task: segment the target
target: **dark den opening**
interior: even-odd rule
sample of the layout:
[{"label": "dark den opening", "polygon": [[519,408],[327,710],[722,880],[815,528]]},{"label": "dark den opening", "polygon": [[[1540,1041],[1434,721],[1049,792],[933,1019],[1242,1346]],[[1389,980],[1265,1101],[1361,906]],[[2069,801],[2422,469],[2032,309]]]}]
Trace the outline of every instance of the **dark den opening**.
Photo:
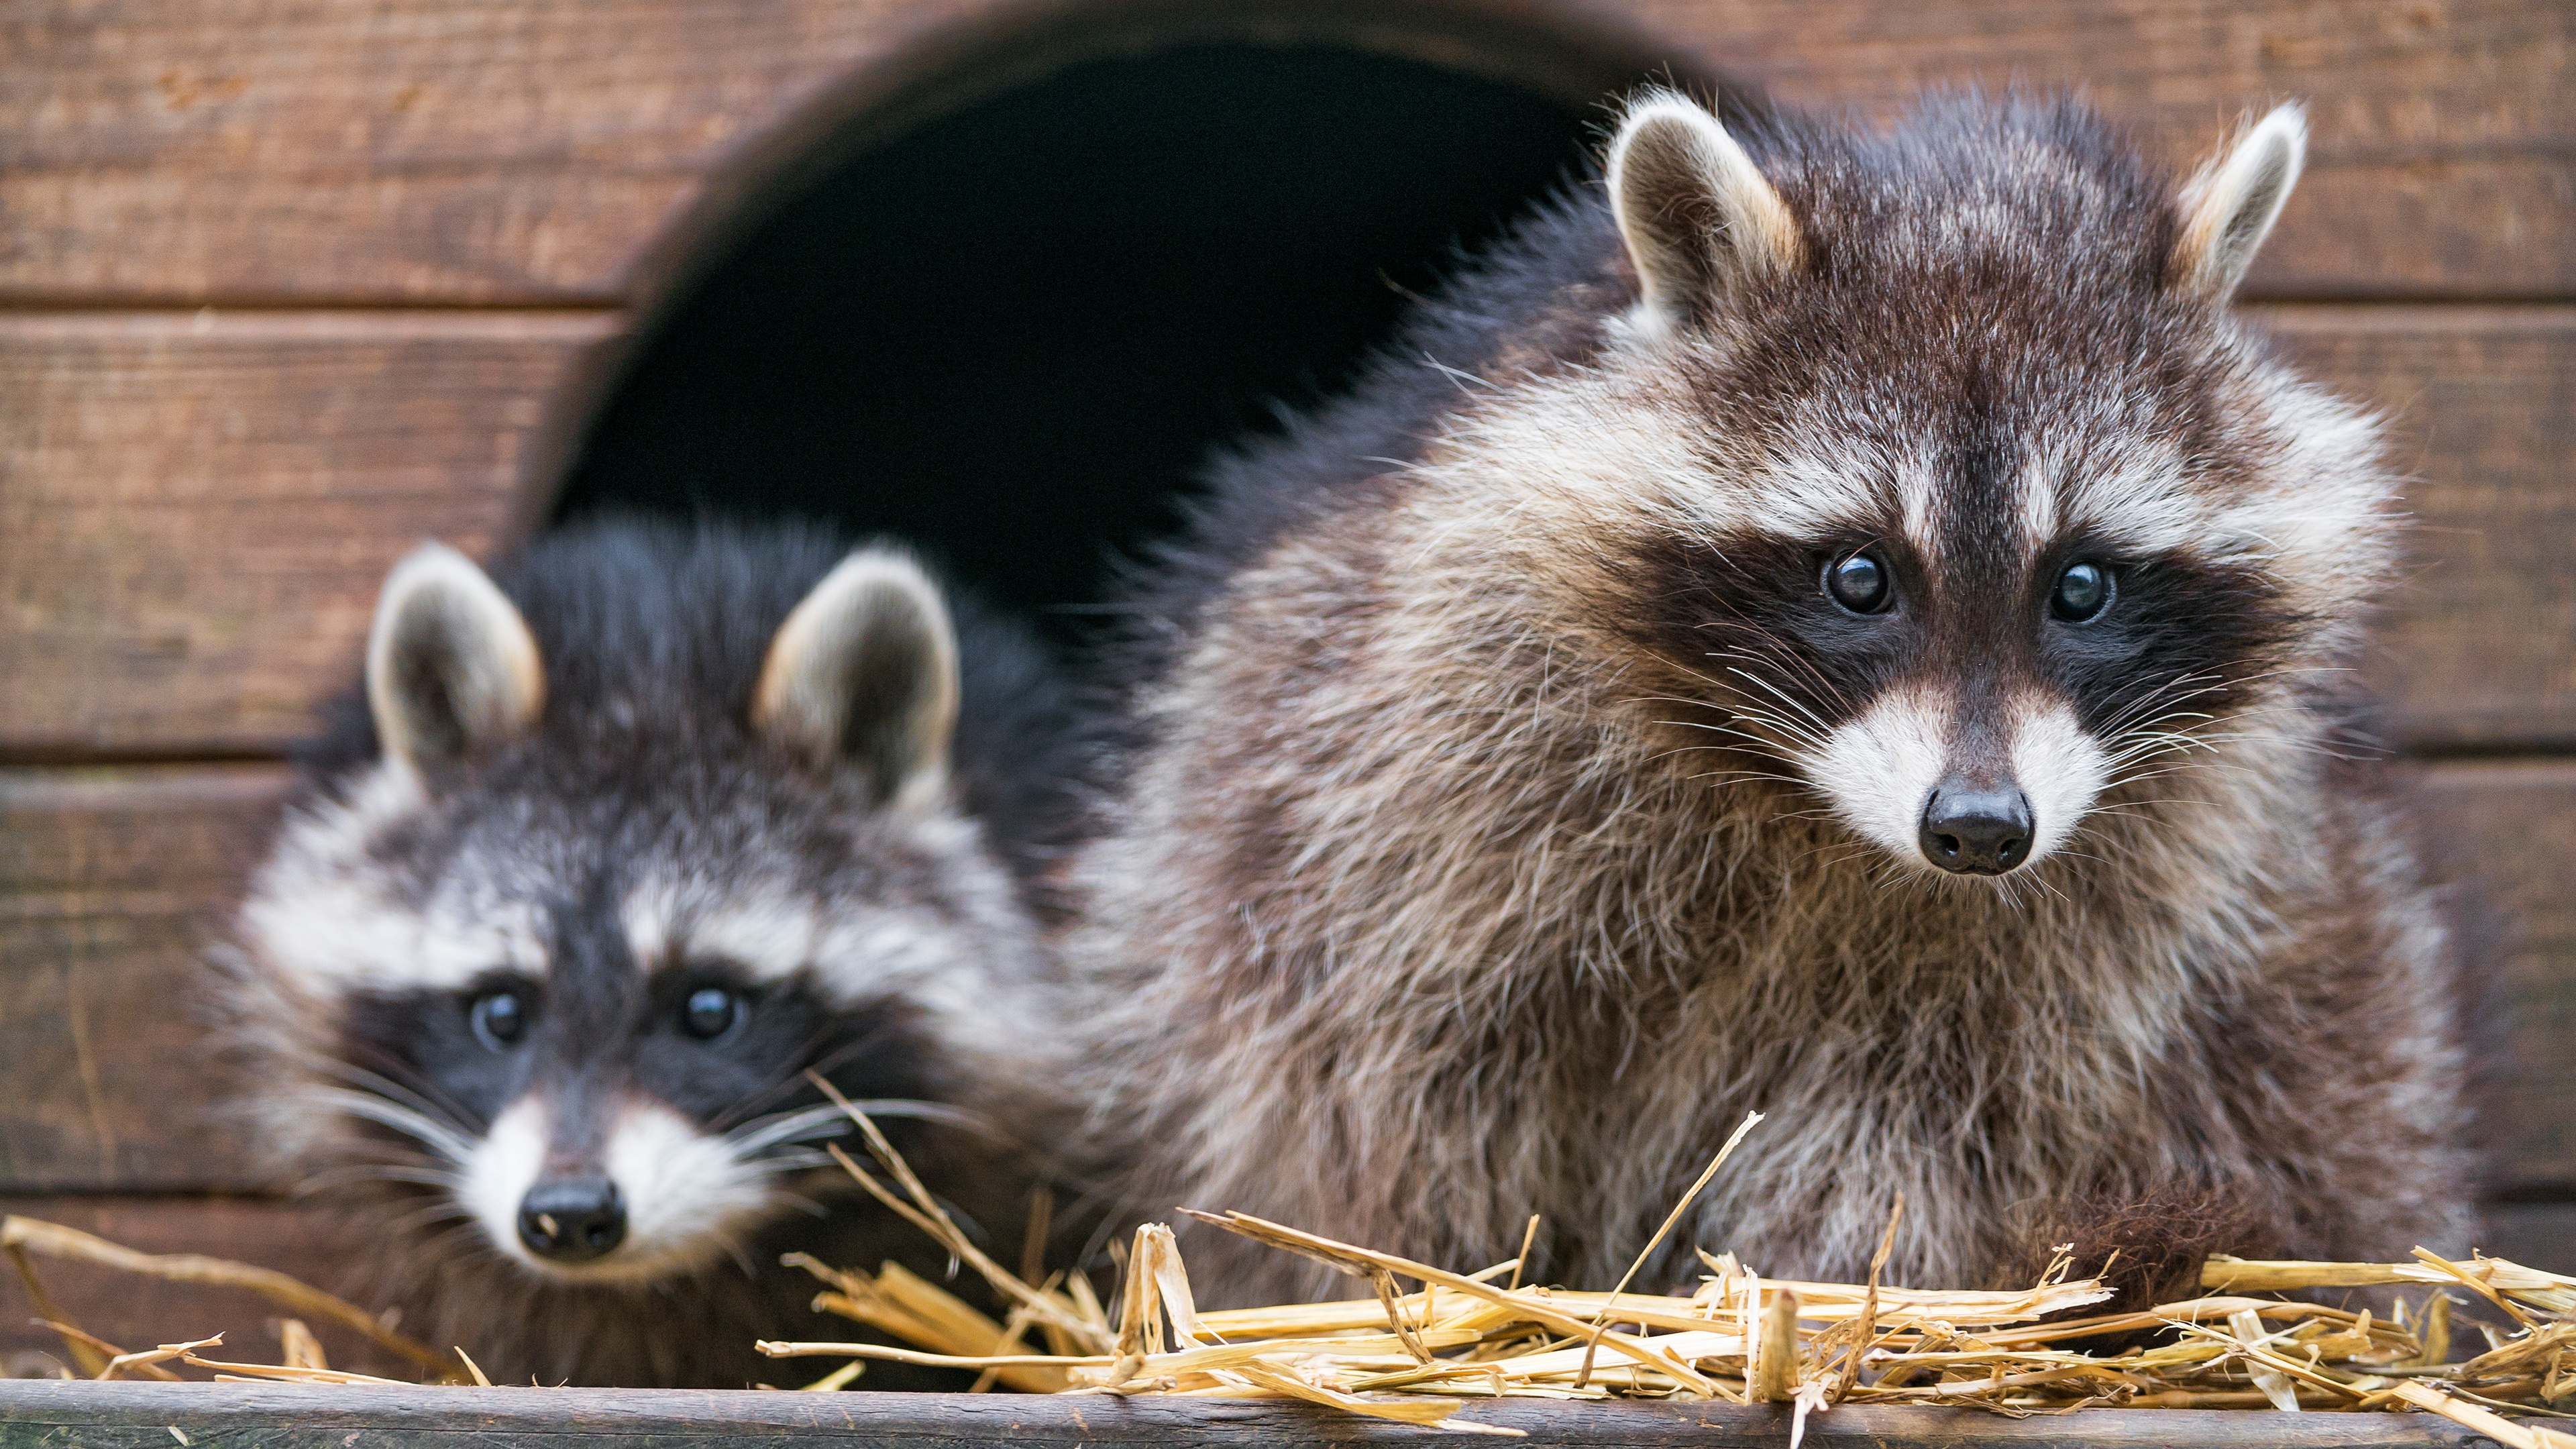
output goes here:
[{"label": "dark den opening", "polygon": [[908,539],[997,601],[1052,613],[1059,631],[1102,593],[1109,560],[1172,526],[1176,498],[1210,450],[1336,388],[1404,303],[1536,197],[1584,170],[1606,110],[1424,62],[1334,47],[1201,44],[1083,63],[936,120],[833,167],[760,221],[674,305],[594,418],[559,505],[559,517],[605,508],[810,516]]}]

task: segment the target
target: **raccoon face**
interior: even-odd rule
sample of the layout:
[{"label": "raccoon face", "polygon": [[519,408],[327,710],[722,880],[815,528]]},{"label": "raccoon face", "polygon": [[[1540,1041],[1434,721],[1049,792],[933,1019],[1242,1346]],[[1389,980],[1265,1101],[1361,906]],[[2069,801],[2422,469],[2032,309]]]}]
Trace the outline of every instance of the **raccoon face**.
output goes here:
[{"label": "raccoon face", "polygon": [[1543,423],[1554,436],[1625,439],[1626,456],[1584,460],[1589,477],[1615,477],[1649,524],[1587,593],[1623,597],[1621,632],[1676,669],[1673,689],[1720,708],[1729,745],[1786,763],[1845,826],[1909,869],[1963,876],[2006,876],[2058,853],[2117,791],[2259,731],[2264,710],[2348,646],[2349,621],[2387,561],[2385,498],[2370,421],[2288,378],[2235,332],[2222,307],[2296,179],[2304,134],[2295,108],[2274,111],[2176,198],[2159,190],[2089,122],[2011,114],[1933,165],[1901,138],[1879,153],[1790,154],[1777,187],[1705,110],[1667,95],[1633,109],[1613,148],[1608,186],[1640,291],[1599,370],[1563,390],[1588,416]]},{"label": "raccoon face", "polygon": [[1030,1038],[1003,983],[1031,978],[1037,937],[1006,874],[948,802],[946,768],[957,705],[956,643],[938,592],[911,562],[884,552],[856,553],[819,584],[774,635],[754,693],[732,721],[590,721],[549,716],[546,672],[526,625],[503,594],[463,557],[433,546],[403,563],[387,582],[370,647],[367,694],[385,756],[365,777],[289,824],[242,915],[243,943],[310,1026],[304,1160],[424,1192],[420,1221],[463,1218],[460,1234],[542,1278],[640,1283],[698,1270],[739,1252],[745,1234],[809,1202],[788,1190],[800,1169],[829,1164],[812,1144],[850,1126],[805,1076],[812,1071],[886,1118],[955,1119],[962,1086]]}]

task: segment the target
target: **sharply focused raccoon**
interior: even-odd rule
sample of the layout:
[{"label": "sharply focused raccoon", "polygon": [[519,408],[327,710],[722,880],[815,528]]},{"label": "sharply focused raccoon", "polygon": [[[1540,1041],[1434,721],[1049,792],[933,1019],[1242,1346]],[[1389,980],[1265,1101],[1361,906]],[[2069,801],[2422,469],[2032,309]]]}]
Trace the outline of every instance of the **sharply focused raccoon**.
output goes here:
[{"label": "sharply focused raccoon", "polygon": [[[2277,109],[2178,187],[2073,103],[1937,99],[1883,135],[1781,114],[1734,118],[1658,93],[1626,111],[1600,188],[1555,203],[1421,313],[1349,396],[1221,464],[1195,534],[1141,597],[1133,747],[1121,816],[1077,861],[1088,913],[1072,948],[1097,1012],[1094,1121],[1137,1155],[1131,1207],[1239,1209],[1462,1269],[1509,1257],[1534,1211],[1557,1279],[1606,1288],[1748,1108],[1769,1113],[1652,1272],[1678,1279],[1694,1240],[1776,1274],[1855,1279],[1903,1194],[1894,1276],[1962,1286],[2036,1270],[2052,1240],[2124,1247],[2137,1292],[2163,1288],[2204,1249],[2375,1259],[2467,1239],[2449,942],[2374,771],[2345,748],[2366,612],[2393,570],[2395,520],[2375,422],[2285,369],[2226,307],[2301,168],[2301,113]],[[1187,1249],[1211,1299],[1346,1290],[1304,1262],[1204,1232]]]},{"label": "sharply focused raccoon", "polygon": [[901,552],[844,549],[813,533],[608,524],[546,537],[493,580],[452,550],[426,545],[387,579],[368,646],[364,708],[326,749],[240,912],[225,1013],[253,1057],[245,1104],[286,1167],[367,1224],[373,1296],[406,1309],[403,1328],[441,1348],[462,1344],[495,1378],[735,1386],[774,1375],[753,1340],[805,1334],[814,1280],[778,1263],[786,1248],[866,1269],[891,1255],[936,1273],[945,1256],[910,1228],[855,1195],[814,1143],[849,1126],[803,1076],[810,1069],[874,1108],[932,1186],[1012,1252],[1053,1097],[1045,879],[1066,838],[1074,715],[1028,638],[968,614],[960,638],[938,588]]}]

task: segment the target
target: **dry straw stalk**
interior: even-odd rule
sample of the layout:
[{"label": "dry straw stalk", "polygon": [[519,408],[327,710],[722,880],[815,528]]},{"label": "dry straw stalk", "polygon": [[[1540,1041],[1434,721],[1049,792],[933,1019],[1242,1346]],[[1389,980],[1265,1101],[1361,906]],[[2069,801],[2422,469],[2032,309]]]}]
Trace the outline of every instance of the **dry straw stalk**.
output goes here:
[{"label": "dry straw stalk", "polygon": [[[870,1274],[791,1256],[824,1285],[815,1304],[905,1343],[762,1342],[769,1356],[847,1359],[808,1388],[840,1389],[872,1358],[981,1371],[980,1383],[1034,1392],[1298,1399],[1359,1415],[1455,1432],[1515,1433],[1466,1418],[1478,1401],[1505,1396],[1590,1401],[1631,1395],[1791,1403],[1793,1447],[1808,1417],[1844,1402],[1975,1406],[2010,1415],[2128,1407],[2436,1412],[2518,1449],[2574,1449],[2576,1374],[2576,1279],[2482,1256],[2456,1262],[2420,1249],[2407,1263],[2208,1262],[2199,1297],[2133,1313],[2064,1318],[2111,1296],[2094,1280],[2065,1278],[2064,1263],[2026,1290],[1946,1292],[1879,1282],[1895,1224],[1862,1285],[1764,1279],[1731,1254],[1700,1256],[1709,1271],[1690,1295],[1581,1291],[1523,1283],[1522,1257],[1463,1274],[1235,1212],[1191,1217],[1350,1274],[1369,1294],[1342,1301],[1201,1312],[1172,1232],[1150,1224],[1135,1235],[1113,1318],[1080,1273],[1031,1282],[977,1249],[864,1114],[846,1103],[877,1168],[836,1153],[858,1183],[986,1278],[1010,1312],[1003,1322],[891,1262]],[[0,1219],[0,1242],[86,1377],[175,1377],[178,1364],[226,1377],[369,1386],[393,1381],[331,1369],[300,1319],[284,1324],[277,1366],[201,1358],[220,1336],[129,1353],[76,1327],[43,1291],[31,1256],[66,1258],[147,1276],[250,1290],[293,1312],[351,1328],[447,1382],[486,1382],[460,1349],[454,1363],[344,1302],[273,1271],[191,1255],[149,1256],[55,1224]],[[2261,1295],[2364,1287],[2401,1289],[2397,1317]],[[2453,1362],[2453,1302],[2493,1309],[2512,1327],[2477,1326],[2483,1347]],[[1027,1351],[1033,1331],[1055,1352]]]},{"label": "dry straw stalk", "polygon": [[[2504,1413],[2576,1420],[2576,1280],[2481,1256],[2460,1264],[2423,1251],[2401,1264],[2257,1262],[2215,1257],[2203,1271],[2204,1296],[2135,1313],[2063,1318],[2112,1295],[2095,1280],[2067,1280],[2064,1263],[2026,1291],[1938,1291],[1881,1284],[1894,1222],[1864,1285],[1765,1280],[1730,1256],[1702,1256],[1710,1271],[1692,1295],[1592,1293],[1521,1284],[1521,1259],[1462,1274],[1249,1216],[1186,1211],[1192,1218],[1333,1267],[1370,1286],[1369,1298],[1201,1313],[1172,1233],[1158,1224],[1138,1230],[1113,1321],[1075,1277],[1036,1287],[977,1260],[999,1295],[1052,1322],[1075,1321],[1087,1353],[1034,1355],[1008,1348],[1015,1334],[899,1268],[829,1275],[842,1290],[821,1303],[919,1346],[910,1350],[862,1343],[763,1342],[771,1356],[877,1358],[1000,1372],[1005,1381],[1064,1392],[1304,1399],[1362,1415],[1451,1430],[1505,1432],[1460,1416],[1486,1397],[1674,1397],[1792,1403],[1794,1446],[1808,1417],[1841,1402],[1971,1405],[2011,1415],[2122,1407],[2433,1411],[2530,1449],[2576,1449],[2576,1439]],[[2367,1286],[2427,1289],[2410,1321],[2261,1294]],[[2450,1294],[2484,1301],[2515,1324],[2466,1362],[2447,1362]],[[957,1232],[872,1129],[869,1145],[943,1243]],[[1714,1174],[1715,1162],[1657,1235],[1652,1250]],[[2170,1341],[2105,1348],[2163,1329]],[[845,1161],[883,1201],[893,1191]]]}]

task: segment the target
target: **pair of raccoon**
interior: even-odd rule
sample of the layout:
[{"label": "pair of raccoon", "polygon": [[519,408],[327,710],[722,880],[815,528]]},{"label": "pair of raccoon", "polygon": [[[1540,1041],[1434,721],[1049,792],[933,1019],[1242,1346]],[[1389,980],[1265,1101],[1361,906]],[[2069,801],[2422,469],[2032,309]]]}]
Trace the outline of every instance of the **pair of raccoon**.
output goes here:
[{"label": "pair of raccoon", "polygon": [[[939,1186],[1006,1243],[1035,1145],[1065,1145],[1121,1220],[1233,1208],[1454,1267],[1511,1257],[1533,1212],[1547,1225],[1527,1277],[1611,1282],[1747,1109],[1769,1113],[1640,1282],[1684,1283],[1692,1244],[1731,1248],[1774,1276],[1855,1279],[1897,1209],[1891,1279],[1954,1286],[2024,1280],[2064,1241],[2147,1296],[2187,1291],[2206,1252],[2380,1259],[2468,1238],[2453,949],[2386,781],[2349,743],[2361,702],[2344,681],[2395,559],[2393,489],[2372,419],[2291,374],[2226,309],[2301,168],[2300,113],[2274,110],[2178,186],[2072,103],[1939,99],[1884,134],[1648,93],[1625,109],[1600,182],[1561,195],[1421,308],[1350,392],[1218,462],[1191,528],[1130,585],[1138,631],[1098,666],[1115,725],[1090,732],[1005,631],[947,632],[937,590],[901,559],[782,537],[604,531],[541,542],[496,587],[454,554],[420,554],[389,581],[368,661],[372,722],[293,817],[242,918],[243,997],[275,1046],[275,1135],[383,1215],[399,1274],[443,1307],[432,1330],[557,1377],[740,1383],[749,1339],[789,1331],[808,1287],[772,1266],[782,1243],[864,1265],[906,1231],[855,1211],[798,1217],[792,1195],[834,1119],[801,1084],[816,1069],[855,1097],[920,1102],[912,1136]],[[1206,1302],[1348,1295],[1328,1271],[1186,1223],[1182,1243]]]}]

